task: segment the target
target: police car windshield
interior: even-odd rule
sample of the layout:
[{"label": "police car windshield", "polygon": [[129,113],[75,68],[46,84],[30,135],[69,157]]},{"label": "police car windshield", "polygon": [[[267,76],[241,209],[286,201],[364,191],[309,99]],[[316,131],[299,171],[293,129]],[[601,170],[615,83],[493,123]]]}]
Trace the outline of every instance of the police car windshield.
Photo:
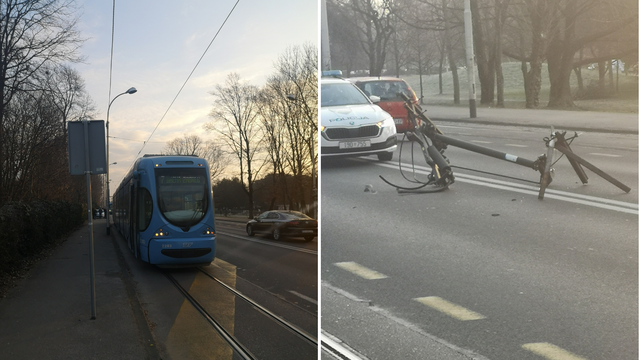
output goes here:
[{"label": "police car windshield", "polygon": [[330,83],[321,85],[321,107],[335,106],[354,105],[370,104],[369,99],[351,83]]}]

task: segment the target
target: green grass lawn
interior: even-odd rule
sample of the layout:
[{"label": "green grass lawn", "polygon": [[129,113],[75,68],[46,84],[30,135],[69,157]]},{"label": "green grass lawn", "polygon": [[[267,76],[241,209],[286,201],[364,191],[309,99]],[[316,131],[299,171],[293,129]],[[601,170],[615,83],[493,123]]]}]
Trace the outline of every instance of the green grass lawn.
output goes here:
[{"label": "green grass lawn", "polygon": [[[607,98],[583,100],[574,100],[575,107],[570,110],[600,111],[610,112],[638,113],[638,76],[627,75],[620,73],[617,77],[617,85],[618,91],[611,94]],[[519,63],[512,62],[503,64],[505,108],[525,108],[525,99],[522,74]],[[422,75],[424,103],[428,105],[453,105],[453,85],[451,72],[443,74],[443,94],[439,94],[438,75]],[[539,98],[540,102],[540,108],[545,108],[549,99],[549,82],[546,65],[543,68],[541,89]],[[465,69],[458,70],[460,85],[460,92],[461,106],[468,106],[468,94],[467,73]],[[583,69],[582,74],[584,87],[598,83],[598,70],[591,70]],[[402,77],[407,81],[420,98],[420,79],[418,75],[407,75]],[[572,73],[571,81],[573,93],[577,92],[578,86],[576,76]],[[476,98],[478,106],[487,106],[479,104],[480,96],[479,80],[476,78]],[[607,73],[605,83],[609,87],[609,78]],[[614,71],[614,87],[616,83],[616,75]]]}]

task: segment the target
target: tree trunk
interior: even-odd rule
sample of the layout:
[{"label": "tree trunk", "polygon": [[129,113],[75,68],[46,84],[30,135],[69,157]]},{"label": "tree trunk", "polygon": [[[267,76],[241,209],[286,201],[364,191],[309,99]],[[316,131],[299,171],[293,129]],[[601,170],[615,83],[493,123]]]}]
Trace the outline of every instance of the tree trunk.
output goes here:
[{"label": "tree trunk", "polygon": [[[496,102],[497,107],[504,107],[504,78],[501,65],[501,61],[495,61],[494,65],[495,65],[496,80],[497,100],[497,104]],[[498,49],[497,52],[498,54]]]},{"label": "tree trunk", "polygon": [[576,6],[576,2],[569,2],[566,6],[563,13],[566,14],[563,18],[557,20],[558,24],[557,29],[562,29],[553,34],[548,48],[547,55],[550,84],[550,90],[548,107],[574,107],[570,84],[570,78],[573,67],[573,60],[575,53],[578,49],[574,49],[575,22]]},{"label": "tree trunk", "polygon": [[445,37],[444,46],[447,54],[450,70],[451,68],[454,93],[454,104],[460,104],[460,95],[459,82],[457,70],[457,67],[454,60],[454,55],[451,43],[451,37],[449,27],[448,13],[446,4],[446,0],[442,0],[443,17],[444,19]]},{"label": "tree trunk", "polygon": [[609,78],[609,89],[610,93],[614,93],[615,88],[614,83],[613,71],[614,65],[612,60],[611,60],[607,62],[609,64],[608,68]]},{"label": "tree trunk", "polygon": [[453,88],[454,94],[453,93],[454,99],[453,98],[454,104],[460,104],[460,91],[459,78],[457,70],[457,66],[454,61],[452,57],[453,55],[452,51],[449,51],[450,54],[449,59],[449,65],[451,69],[452,75]]},{"label": "tree trunk", "polygon": [[495,45],[494,62],[496,81],[497,103],[496,102],[497,107],[504,107],[504,78],[502,70],[502,36],[503,18],[503,14],[506,13],[506,7],[507,5],[498,0],[495,0]]},{"label": "tree trunk", "polygon": [[480,104],[491,104],[494,99],[494,85],[495,81],[494,62],[494,55],[491,50],[491,46],[485,39],[485,32],[481,18],[480,12],[477,1],[470,1],[471,8],[473,29],[473,38],[475,54],[480,85]]},{"label": "tree trunk", "polygon": [[439,94],[442,95],[443,93],[443,75],[442,77],[443,72],[444,68],[443,70],[444,65],[445,53],[444,47],[443,46],[439,63]]},{"label": "tree trunk", "polygon": [[573,57],[574,51],[565,46],[565,42],[555,40],[549,48],[548,64],[548,68],[550,83],[550,90],[548,107],[574,107],[571,91],[570,82],[570,77],[573,66]]},{"label": "tree trunk", "polygon": [[576,76],[579,92],[584,90],[583,78],[582,77],[581,71],[581,67],[575,67],[573,70]]}]

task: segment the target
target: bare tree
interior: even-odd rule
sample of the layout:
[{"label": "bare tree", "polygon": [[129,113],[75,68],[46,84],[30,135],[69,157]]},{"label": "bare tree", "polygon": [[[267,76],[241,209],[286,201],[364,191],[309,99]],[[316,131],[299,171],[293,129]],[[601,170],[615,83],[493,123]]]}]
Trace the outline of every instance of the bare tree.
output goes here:
[{"label": "bare tree", "polygon": [[270,201],[269,209],[273,209],[280,192],[284,201],[291,199],[290,188],[287,184],[287,179],[285,175],[287,173],[286,164],[286,159],[290,157],[290,147],[287,141],[287,135],[284,117],[286,114],[287,99],[280,93],[268,85],[260,91],[260,104],[259,108],[261,121],[265,136],[264,137],[265,148],[271,167],[272,177],[272,187],[273,191],[270,195]]},{"label": "bare tree", "polygon": [[[534,108],[538,106],[541,80],[541,72],[544,62],[547,62],[550,84],[548,107],[570,107],[574,106],[570,83],[571,72],[578,66],[624,57],[630,54],[637,56],[638,42],[637,24],[638,2],[634,0],[539,0],[529,1],[522,0],[511,2],[509,14],[513,18],[507,23],[510,29],[505,32],[505,40],[510,42],[503,49],[503,54],[523,62],[522,66],[527,107]],[[609,43],[606,47],[593,46],[600,43]]]},{"label": "bare tree", "polygon": [[343,0],[338,2],[350,8],[353,12],[358,31],[357,32],[360,43],[363,50],[369,59],[369,71],[370,75],[375,76],[381,75],[384,67],[387,49],[387,44],[393,32],[391,13],[393,0]]},{"label": "bare tree", "polygon": [[194,155],[198,156],[201,151],[203,147],[203,140],[199,136],[195,135],[186,135],[181,138],[176,138],[172,140],[168,141],[163,151],[166,155]]},{"label": "bare tree", "polygon": [[[2,144],[5,149],[5,160],[4,173],[8,180],[5,186],[5,195],[7,199],[28,201],[36,199],[58,200],[70,198],[72,183],[68,171],[66,138],[64,129],[60,126],[62,115],[58,108],[51,104],[57,100],[56,95],[46,90],[34,88],[29,91],[15,93],[13,100],[5,108],[5,127],[6,141]],[[103,183],[99,182],[101,186],[94,186],[98,191]]]},{"label": "bare tree", "polygon": [[96,107],[92,100],[86,91],[85,83],[78,71],[72,68],[68,64],[64,64],[56,67],[48,66],[44,67],[42,83],[43,90],[50,93],[52,102],[51,104],[60,114],[62,122],[62,129],[66,132],[66,123],[69,121],[78,121],[96,117]]},{"label": "bare tree", "polygon": [[614,47],[608,47],[604,53],[593,54],[589,59],[583,59],[584,64],[624,57],[629,54],[638,54],[638,2],[634,0],[567,0],[561,2],[559,14],[553,20],[558,31],[554,32],[550,39],[547,56],[550,84],[549,107],[574,107],[570,84],[570,76],[573,68],[580,64],[576,62],[576,54],[581,49],[603,40],[618,44]]},{"label": "bare tree", "polygon": [[212,184],[219,180],[222,174],[224,173],[228,166],[228,153],[224,151],[222,145],[218,142],[214,140],[207,140],[204,145],[202,151],[199,155],[208,161],[209,165]]},{"label": "bare tree", "polygon": [[[274,141],[271,150],[277,150],[280,136],[287,144],[278,155],[271,155],[272,159],[283,162],[282,170],[286,170],[294,176],[294,197],[297,201],[296,207],[300,210],[305,210],[307,202],[314,203],[317,199],[316,194],[310,190],[316,188],[315,183],[310,187],[305,183],[307,174],[314,180],[317,167],[317,130],[318,126],[317,63],[317,48],[313,45],[308,43],[301,46],[289,47],[278,59],[275,64],[276,73],[269,78],[263,93],[266,100],[264,108],[273,113],[279,114],[270,119],[263,116],[267,138]],[[267,132],[271,130],[275,131],[271,135]],[[273,124],[271,119],[279,123]]]},{"label": "bare tree", "polygon": [[348,76],[354,71],[367,68],[368,64],[366,59],[366,55],[362,50],[358,36],[358,30],[357,23],[352,20],[354,15],[352,10],[346,4],[346,2],[338,0],[327,0],[327,14],[329,26],[331,63],[334,69],[340,69],[344,70],[344,74]]},{"label": "bare tree", "polygon": [[215,121],[205,124],[205,130],[214,131],[220,134],[233,154],[237,157],[240,168],[240,180],[248,197],[249,213],[250,218],[254,217],[253,210],[254,182],[264,165],[264,160],[257,157],[261,149],[261,142],[263,135],[260,127],[257,108],[258,96],[258,89],[254,86],[241,81],[238,73],[230,73],[224,85],[216,85],[215,90],[210,93],[216,98],[213,109],[209,115]]},{"label": "bare tree", "polygon": [[[77,51],[82,42],[76,29],[77,19],[74,14],[73,0],[0,0],[0,64],[0,89],[2,96],[0,103],[0,143],[4,144],[7,139],[4,120],[6,108],[18,92],[24,91],[26,86],[33,80],[35,74],[45,65],[78,60]],[[7,163],[4,146],[0,146],[0,204],[6,200],[5,188],[12,179],[6,176],[4,167]]]},{"label": "bare tree", "polygon": [[444,25],[444,48],[446,52],[449,63],[449,67],[452,73],[452,77],[454,93],[454,104],[460,104],[460,88],[455,54],[454,49],[454,45],[452,29],[453,11],[448,5],[446,0],[442,0],[442,14]]},{"label": "bare tree", "polygon": [[168,141],[163,151],[164,154],[171,155],[195,155],[203,158],[208,161],[212,183],[214,183],[225,170],[227,166],[227,155],[219,144],[212,140],[206,141],[206,142],[197,135],[185,135],[181,138],[178,138]]}]

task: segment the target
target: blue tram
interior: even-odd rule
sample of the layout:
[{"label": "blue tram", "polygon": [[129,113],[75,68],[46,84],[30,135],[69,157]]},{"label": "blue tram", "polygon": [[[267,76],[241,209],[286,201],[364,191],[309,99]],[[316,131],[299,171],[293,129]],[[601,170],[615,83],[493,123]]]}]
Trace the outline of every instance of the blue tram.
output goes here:
[{"label": "blue tram", "polygon": [[214,209],[210,181],[209,167],[207,161],[196,156],[179,156],[145,155],[136,161],[114,194],[113,207],[114,224],[125,239],[136,257],[146,262],[160,266],[195,266],[208,264],[214,260],[216,243],[214,223]]}]

